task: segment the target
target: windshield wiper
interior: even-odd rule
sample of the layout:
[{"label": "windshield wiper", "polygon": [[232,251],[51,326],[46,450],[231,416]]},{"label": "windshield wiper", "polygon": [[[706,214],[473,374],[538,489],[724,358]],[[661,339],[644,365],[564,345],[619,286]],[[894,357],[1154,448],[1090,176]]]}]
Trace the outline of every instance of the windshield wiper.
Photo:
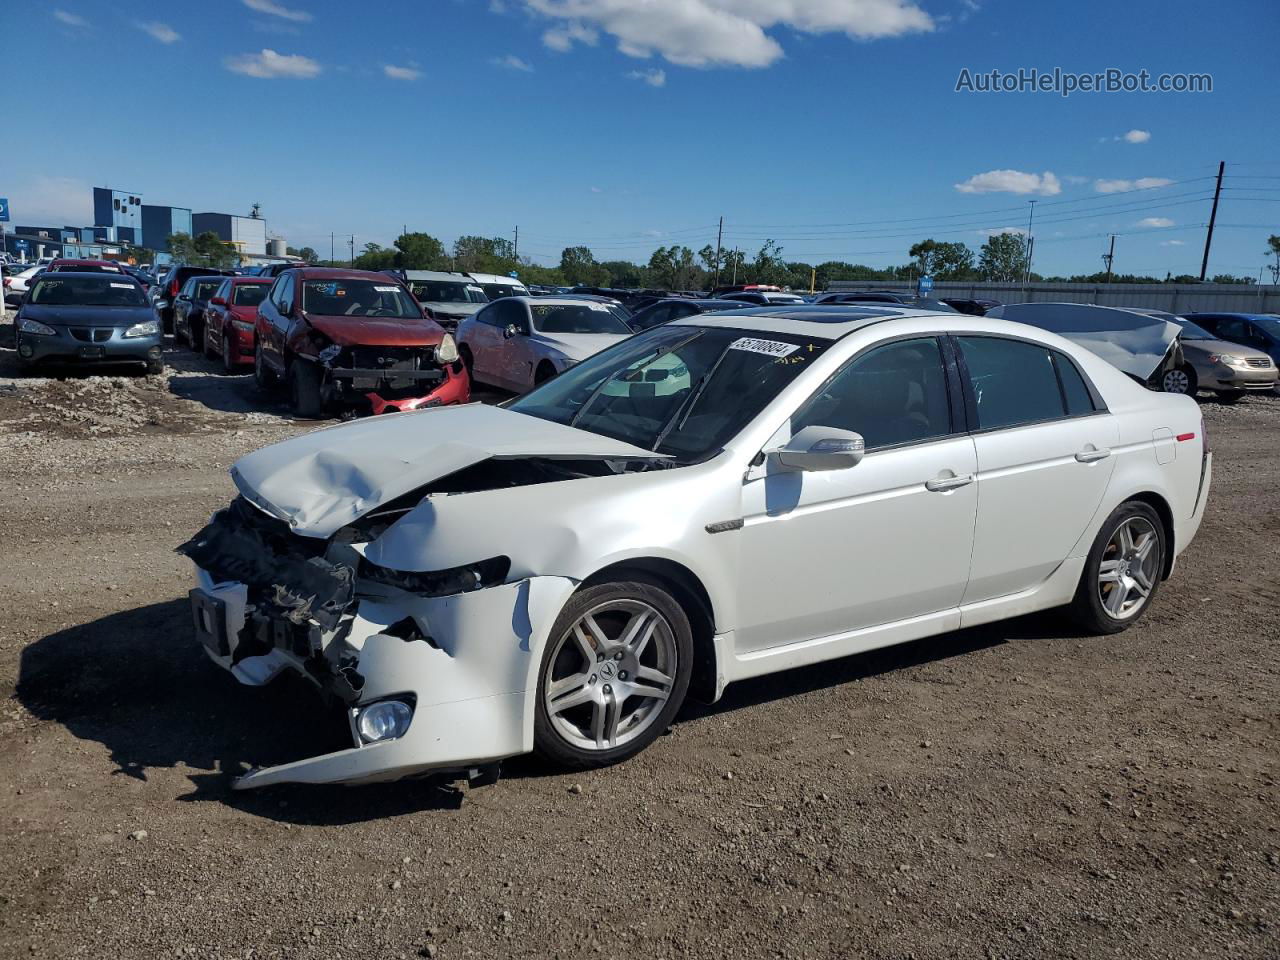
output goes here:
[{"label": "windshield wiper", "polygon": [[[632,380],[646,368],[667,354],[686,345],[704,334],[705,330],[699,329],[692,335],[667,346],[656,348],[652,356],[642,365],[630,371],[618,380],[628,382]],[[615,378],[611,375],[603,378],[599,384],[592,391],[579,409],[570,420],[567,425],[571,427],[575,426],[609,383],[613,382]]]},{"label": "windshield wiper", "polygon": [[684,401],[680,404],[658,434],[651,449],[656,453],[663,442],[671,431],[678,426],[682,429],[703,391],[717,370],[732,348],[731,344],[724,348],[712,365],[699,379]]}]

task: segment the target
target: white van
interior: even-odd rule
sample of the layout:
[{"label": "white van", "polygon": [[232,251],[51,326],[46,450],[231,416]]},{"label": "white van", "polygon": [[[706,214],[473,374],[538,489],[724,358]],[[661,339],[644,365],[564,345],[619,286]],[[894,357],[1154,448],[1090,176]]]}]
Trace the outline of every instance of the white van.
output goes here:
[{"label": "white van", "polygon": [[430,311],[434,319],[447,330],[454,331],[459,323],[476,312],[490,299],[476,281],[466,273],[453,271],[405,270],[399,273],[417,300]]},{"label": "white van", "polygon": [[523,282],[513,277],[500,275],[479,273],[469,273],[470,278],[480,286],[490,301],[511,296],[530,296],[529,290]]}]

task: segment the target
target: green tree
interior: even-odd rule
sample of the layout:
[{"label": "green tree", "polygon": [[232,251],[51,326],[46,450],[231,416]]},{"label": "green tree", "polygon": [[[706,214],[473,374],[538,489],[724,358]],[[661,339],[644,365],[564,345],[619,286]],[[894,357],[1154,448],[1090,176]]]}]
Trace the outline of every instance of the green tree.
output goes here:
[{"label": "green tree", "polygon": [[490,238],[472,235],[457,238],[453,248],[453,268],[466,271],[499,274],[505,274],[514,269],[519,271],[521,264],[517,261],[511,241],[504,238]]},{"label": "green tree", "polygon": [[441,241],[425,232],[411,232],[400,235],[395,242],[396,251],[395,258],[395,267],[402,269],[429,270],[441,270],[449,268],[449,258]]},{"label": "green tree", "polygon": [[1024,273],[1026,265],[1026,249],[1020,234],[1003,233],[990,236],[981,249],[979,259],[979,273],[982,279],[987,281],[1008,282],[1020,280]]},{"label": "green tree", "polygon": [[597,263],[590,249],[585,246],[575,246],[562,249],[560,270],[568,285],[590,285],[599,286],[609,282],[609,272]]},{"label": "green tree", "polygon": [[608,285],[614,287],[623,287],[627,288],[643,286],[645,281],[642,267],[629,261],[621,260],[604,261],[599,264],[609,275]]},{"label": "green tree", "polygon": [[917,268],[922,275],[929,275],[938,280],[950,281],[969,279],[973,273],[974,254],[963,242],[938,242],[930,238],[912,246],[908,254],[915,259]]},{"label": "green tree", "polygon": [[782,256],[783,249],[772,239],[767,239],[757,253],[749,271],[753,282],[764,284],[776,284],[786,280],[787,268]]},{"label": "green tree", "polygon": [[299,258],[309,263],[315,263],[319,258],[317,252],[312,248],[308,246],[303,246],[296,254]]},{"label": "green tree", "polygon": [[376,243],[371,242],[365,244],[363,252],[354,258],[354,267],[358,269],[376,271],[391,269],[396,266],[397,250],[383,247]]},{"label": "green tree", "polygon": [[747,278],[745,255],[739,249],[723,250],[720,277],[720,284],[745,283]]},{"label": "green tree", "polygon": [[1280,284],[1280,235],[1270,235],[1267,242],[1268,246],[1267,255],[1273,255],[1276,263],[1269,268],[1273,278],[1273,283]]}]

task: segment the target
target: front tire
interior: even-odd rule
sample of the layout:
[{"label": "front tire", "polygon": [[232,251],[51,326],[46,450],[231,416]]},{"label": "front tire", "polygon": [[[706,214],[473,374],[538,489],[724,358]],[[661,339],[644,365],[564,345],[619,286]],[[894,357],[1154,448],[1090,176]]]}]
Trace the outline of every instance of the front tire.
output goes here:
[{"label": "front tire", "polygon": [[293,408],[298,417],[310,419],[317,418],[321,415],[323,407],[321,392],[321,372],[314,363],[299,359],[291,364],[289,370],[289,382]]},{"label": "front tire", "polygon": [[536,692],[534,751],[559,766],[576,769],[603,767],[634,757],[665,731],[684,701],[690,681],[693,653],[692,631],[685,611],[661,583],[638,574],[628,580],[602,583],[579,591],[567,603],[554,624],[542,658]]},{"label": "front tire", "polygon": [[255,383],[259,389],[265,392],[274,389],[277,384],[277,376],[266,364],[261,342],[255,340],[254,355],[254,366],[253,370]]},{"label": "front tire", "polygon": [[1071,617],[1089,633],[1103,635],[1121,632],[1141,618],[1157,594],[1164,570],[1166,552],[1169,548],[1161,518],[1150,505],[1141,501],[1127,501],[1116,508],[1103,524],[1088,555],[1083,573],[1070,609]]}]

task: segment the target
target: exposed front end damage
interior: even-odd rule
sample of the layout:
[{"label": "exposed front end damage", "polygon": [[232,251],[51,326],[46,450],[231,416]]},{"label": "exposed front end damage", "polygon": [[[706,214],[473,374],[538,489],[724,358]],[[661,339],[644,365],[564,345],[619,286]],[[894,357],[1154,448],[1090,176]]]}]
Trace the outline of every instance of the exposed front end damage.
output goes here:
[{"label": "exposed front end damage", "polygon": [[190,592],[196,633],[208,655],[244,684],[261,686],[286,669],[299,673],[344,706],[351,724],[353,748],[248,773],[234,781],[237,790],[277,783],[375,782],[442,770],[463,771],[532,749],[532,700],[525,694],[533,685],[542,638],[535,635],[534,624],[549,624],[576,585],[569,578],[546,576],[507,582],[509,561],[500,557],[441,572],[408,574],[370,565],[349,527],[327,540],[300,535],[240,497],[179,550],[197,565],[197,587]]},{"label": "exposed front end damage", "polygon": [[329,408],[378,414],[413,410],[468,402],[470,390],[468,377],[460,361],[441,363],[437,360],[435,346],[346,346],[333,344],[320,351],[317,358],[324,373],[322,380],[322,402]]}]

